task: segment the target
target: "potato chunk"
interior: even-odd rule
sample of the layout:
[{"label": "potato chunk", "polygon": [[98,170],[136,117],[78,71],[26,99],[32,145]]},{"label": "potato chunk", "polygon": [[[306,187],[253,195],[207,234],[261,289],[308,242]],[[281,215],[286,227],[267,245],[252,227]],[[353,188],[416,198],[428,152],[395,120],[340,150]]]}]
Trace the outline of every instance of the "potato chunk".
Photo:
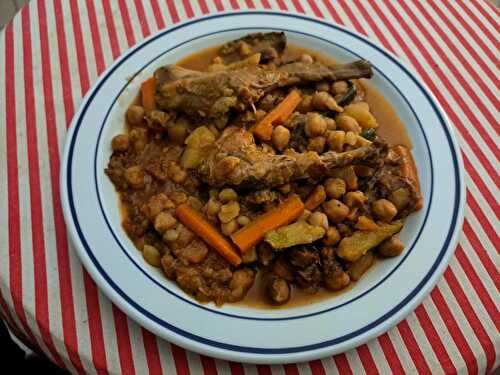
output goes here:
[{"label": "potato chunk", "polygon": [[362,256],[369,250],[378,245],[383,241],[402,229],[402,222],[394,222],[390,224],[379,224],[378,229],[371,231],[356,231],[351,236],[343,238],[338,247],[337,252],[338,256],[348,261],[354,262]]}]

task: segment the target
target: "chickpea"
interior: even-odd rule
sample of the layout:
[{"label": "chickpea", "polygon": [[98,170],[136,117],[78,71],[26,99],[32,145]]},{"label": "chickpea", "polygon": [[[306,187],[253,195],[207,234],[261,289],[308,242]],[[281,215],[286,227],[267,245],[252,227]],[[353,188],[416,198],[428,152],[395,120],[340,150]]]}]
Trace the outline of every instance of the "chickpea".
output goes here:
[{"label": "chickpea", "polygon": [[193,196],[189,196],[187,200],[187,202],[191,207],[197,211],[201,211],[203,205],[199,198]]},{"label": "chickpea", "polygon": [[344,180],[339,178],[328,178],[325,182],[325,188],[327,195],[331,198],[338,199],[344,195],[346,191],[346,184]]},{"label": "chickpea", "polygon": [[328,219],[326,215],[324,213],[316,211],[311,214],[307,219],[310,225],[322,227],[326,230],[328,230],[329,225],[328,224]]},{"label": "chickpea", "polygon": [[255,121],[257,122],[259,121],[266,116],[267,112],[261,109],[257,109],[255,113]]},{"label": "chickpea", "polygon": [[338,105],[335,100],[328,92],[324,91],[317,91],[313,96],[312,101],[313,107],[319,110],[330,110],[339,112],[343,112],[343,108]]},{"label": "chickpea", "polygon": [[152,220],[162,211],[166,209],[170,209],[175,208],[174,204],[163,192],[158,194],[151,197],[146,205],[141,210],[146,216]]},{"label": "chickpea", "polygon": [[372,203],[372,210],[375,216],[380,220],[387,222],[391,222],[397,214],[397,209],[395,205],[390,201],[386,199],[380,199]]},{"label": "chickpea", "polygon": [[358,134],[361,132],[361,128],[356,120],[352,117],[344,114],[341,114],[336,117],[336,124],[338,129],[346,131],[350,131],[355,133]]},{"label": "chickpea", "polygon": [[141,124],[143,120],[145,115],[145,111],[143,107],[138,105],[131,105],[128,109],[126,115],[128,122],[132,125],[137,125]]},{"label": "chickpea", "polygon": [[134,188],[139,188],[143,187],[144,183],[145,174],[141,166],[134,166],[127,168],[124,173],[125,177],[125,178],[130,185]]},{"label": "chickpea", "polygon": [[275,127],[272,134],[272,142],[275,148],[281,151],[286,148],[290,140],[290,131],[285,127],[281,125],[280,125],[276,127]]},{"label": "chickpea", "polygon": [[231,201],[231,202],[225,204],[221,206],[218,216],[221,222],[223,223],[227,223],[234,219],[239,215],[240,209],[239,203],[235,201]]},{"label": "chickpea", "polygon": [[325,213],[331,221],[335,223],[339,223],[343,221],[349,213],[349,207],[343,203],[335,199],[333,199],[323,204],[323,208]]},{"label": "chickpea", "polygon": [[362,191],[352,191],[354,192],[349,192],[344,196],[343,201],[347,206],[352,207],[361,207],[367,199],[367,198]]},{"label": "chickpea", "polygon": [[187,136],[187,129],[184,125],[175,124],[167,129],[168,138],[173,142],[180,145],[184,144],[184,142]]},{"label": "chickpea", "polygon": [[156,247],[149,245],[144,245],[142,253],[145,260],[151,265],[155,267],[159,267],[161,264],[161,257],[160,253]]},{"label": "chickpea", "polygon": [[246,216],[242,215],[240,215],[236,220],[239,225],[244,226],[250,223],[250,218]]},{"label": "chickpea", "polygon": [[306,116],[306,120],[304,129],[305,133],[308,137],[314,137],[323,135],[327,129],[327,125],[325,119],[319,113],[313,112],[309,112]]},{"label": "chickpea", "polygon": [[177,220],[169,213],[165,211],[161,211],[156,217],[154,221],[154,226],[156,230],[160,233],[164,233],[167,230],[172,228],[177,224]]},{"label": "chickpea", "polygon": [[177,206],[186,202],[188,198],[186,194],[183,192],[176,192],[178,191],[174,192],[170,195],[170,198],[176,206]]},{"label": "chickpea", "polygon": [[317,136],[319,137],[310,138],[308,146],[308,150],[317,152],[319,154],[323,152],[325,148],[326,140],[326,138],[322,136]]},{"label": "chickpea", "polygon": [[163,240],[167,242],[173,242],[177,240],[179,236],[179,232],[175,229],[170,229],[166,231],[165,232],[163,236]]},{"label": "chickpea", "polygon": [[209,196],[210,198],[217,199],[219,192],[219,190],[214,188],[209,190]]},{"label": "chickpea", "polygon": [[235,190],[231,188],[226,188],[222,190],[221,190],[218,195],[219,200],[223,203],[227,203],[231,201],[236,201],[238,200],[238,196]]},{"label": "chickpea", "polygon": [[348,85],[346,81],[338,81],[331,84],[331,93],[335,95],[336,94],[341,94],[345,93],[348,89]]},{"label": "chickpea", "polygon": [[310,95],[304,95],[301,101],[297,107],[297,111],[298,111],[301,113],[307,113],[313,110],[312,100],[312,96]]},{"label": "chickpea", "polygon": [[186,171],[182,169],[183,168],[174,163],[171,163],[168,169],[168,175],[171,179],[173,181],[178,184],[183,184],[186,180],[188,176]]},{"label": "chickpea", "polygon": [[400,188],[390,193],[388,198],[395,206],[398,210],[402,210],[403,209],[409,204],[410,198],[410,194],[407,188]]},{"label": "chickpea", "polygon": [[237,231],[239,229],[239,225],[236,220],[232,220],[226,223],[222,223],[221,226],[221,231],[224,235],[229,236],[233,233]]},{"label": "chickpea", "polygon": [[346,132],[344,140],[345,144],[347,144],[351,146],[355,146],[358,140],[357,134],[351,131],[347,131],[349,132]]},{"label": "chickpea", "polygon": [[254,246],[249,250],[242,254],[241,255],[242,262],[248,264],[246,263],[251,263],[256,262],[258,258],[257,255],[257,251],[255,246]]},{"label": "chickpea", "polygon": [[291,189],[292,189],[292,185],[290,183],[283,185],[277,188],[281,193],[286,194],[290,193]]},{"label": "chickpea", "polygon": [[252,52],[252,51],[249,45],[245,42],[241,42],[239,48],[239,52],[241,56],[247,56],[251,54]]},{"label": "chickpea", "polygon": [[218,200],[214,198],[210,198],[207,203],[206,206],[206,213],[209,218],[215,218],[218,214],[220,210],[221,204]]},{"label": "chickpea", "polygon": [[307,210],[309,209],[304,209],[303,213],[301,215],[297,220],[298,221],[307,221],[308,217],[311,215],[311,211]]},{"label": "chickpea", "polygon": [[323,239],[323,243],[326,245],[330,246],[335,244],[339,242],[341,238],[339,231],[334,227],[329,227],[324,238]]},{"label": "chickpea", "polygon": [[327,142],[329,149],[334,151],[341,152],[344,144],[345,136],[345,132],[340,130],[333,130],[335,131],[330,131],[328,135]]},{"label": "chickpea", "polygon": [[120,134],[113,137],[112,142],[112,150],[122,152],[127,151],[130,145],[130,140],[128,135],[126,134]]},{"label": "chickpea", "polygon": [[268,295],[272,302],[278,305],[285,304],[290,298],[291,293],[289,283],[285,279],[277,277],[273,277],[270,281],[266,288]]},{"label": "chickpea", "polygon": [[323,91],[328,92],[330,88],[330,86],[328,82],[319,82],[317,83],[316,83],[315,87],[317,91]]},{"label": "chickpea", "polygon": [[300,58],[300,61],[304,63],[310,64],[314,61],[312,56],[308,54],[302,54]]},{"label": "chickpea", "polygon": [[129,136],[131,141],[133,141],[134,149],[137,153],[139,153],[143,151],[148,141],[148,138],[147,129],[141,128],[135,128],[130,131],[130,132]]},{"label": "chickpea", "polygon": [[405,247],[403,243],[397,236],[393,235],[391,238],[383,242],[378,248],[378,252],[381,256],[386,257],[393,257],[397,256],[401,254]]},{"label": "chickpea", "polygon": [[327,125],[327,130],[335,130],[337,128],[336,121],[333,119],[328,117],[324,117],[324,119]]}]

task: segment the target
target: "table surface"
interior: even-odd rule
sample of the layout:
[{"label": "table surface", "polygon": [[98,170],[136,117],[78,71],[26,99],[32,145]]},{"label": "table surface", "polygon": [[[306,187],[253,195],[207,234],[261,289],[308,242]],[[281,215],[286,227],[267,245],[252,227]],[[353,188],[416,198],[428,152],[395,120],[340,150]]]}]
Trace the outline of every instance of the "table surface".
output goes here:
[{"label": "table surface", "polygon": [[[0,260],[0,312],[13,331],[25,342],[71,372],[124,373],[260,374],[407,373],[486,373],[498,365],[500,348],[499,325],[499,203],[499,66],[500,12],[486,1],[407,1],[401,0],[247,1],[97,0],[40,0],[29,2],[0,35]],[[259,366],[226,362],[198,355],[159,339],[129,319],[100,292],[70,248],[60,206],[59,165],[67,127],[82,98],[103,70],[128,48],[158,30],[190,18],[226,10],[255,8],[282,10],[306,14],[344,25],[380,43],[414,68],[434,93],[455,127],[464,160],[467,192],[464,226],[457,249],[444,275],[424,302],[402,322],[382,336],[346,353],[307,363],[282,366]]]}]

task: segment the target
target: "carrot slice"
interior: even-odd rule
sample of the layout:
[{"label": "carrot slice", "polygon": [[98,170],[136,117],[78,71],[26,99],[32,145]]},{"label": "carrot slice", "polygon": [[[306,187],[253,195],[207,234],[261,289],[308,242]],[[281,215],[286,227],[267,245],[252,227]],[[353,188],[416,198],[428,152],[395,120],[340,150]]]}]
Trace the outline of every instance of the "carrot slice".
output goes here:
[{"label": "carrot slice", "polygon": [[318,185],[309,196],[306,201],[305,204],[305,208],[311,211],[315,209],[325,201],[326,197],[326,193],[324,188],[322,185]]},{"label": "carrot slice", "polygon": [[196,211],[186,204],[182,204],[176,208],[176,216],[183,224],[195,233],[211,247],[215,250],[231,264],[234,266],[238,266],[242,261],[236,250],[217,230]]},{"label": "carrot slice", "polygon": [[419,197],[417,202],[415,206],[415,210],[420,210],[423,206],[423,199],[421,193],[420,185],[417,171],[415,163],[412,155],[410,151],[406,146],[398,145],[392,148],[399,156],[401,161],[400,168],[400,174],[405,177],[412,181],[417,191]]},{"label": "carrot slice", "polygon": [[294,90],[289,93],[284,99],[257,124],[252,129],[253,134],[263,141],[269,141],[272,135],[273,127],[284,123],[290,116],[301,101],[301,97],[298,91]]},{"label": "carrot slice", "polygon": [[304,212],[304,205],[299,196],[294,195],[287,199],[274,209],[271,210],[260,216],[255,220],[230,236],[232,240],[240,250],[243,253],[247,252],[255,245],[263,239],[265,234],[269,231],[288,224],[299,217]]},{"label": "carrot slice", "polygon": [[142,104],[145,110],[148,111],[155,109],[155,96],[156,84],[155,79],[156,78],[152,77],[142,83],[141,88],[141,94]]}]

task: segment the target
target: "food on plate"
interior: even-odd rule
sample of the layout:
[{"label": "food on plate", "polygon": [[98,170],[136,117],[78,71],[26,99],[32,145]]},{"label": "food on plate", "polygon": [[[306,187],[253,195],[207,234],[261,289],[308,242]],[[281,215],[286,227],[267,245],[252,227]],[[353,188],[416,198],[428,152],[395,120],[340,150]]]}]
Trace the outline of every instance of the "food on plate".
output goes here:
[{"label": "food on plate", "polygon": [[166,276],[199,301],[221,304],[244,300],[248,293],[270,305],[292,305],[299,294],[312,296],[320,291],[332,294],[358,281],[376,260],[397,256],[405,250],[398,236],[408,215],[422,208],[423,201],[410,143],[396,115],[386,116],[388,104],[367,82],[373,73],[369,62],[362,60],[340,64],[316,52],[288,44],[284,33],[255,33],[193,55],[176,64],[162,67],[142,83],[137,98],[125,113],[126,129],[111,140],[112,155],[105,171],[119,193],[123,216],[123,228],[149,265],[161,268]]}]

